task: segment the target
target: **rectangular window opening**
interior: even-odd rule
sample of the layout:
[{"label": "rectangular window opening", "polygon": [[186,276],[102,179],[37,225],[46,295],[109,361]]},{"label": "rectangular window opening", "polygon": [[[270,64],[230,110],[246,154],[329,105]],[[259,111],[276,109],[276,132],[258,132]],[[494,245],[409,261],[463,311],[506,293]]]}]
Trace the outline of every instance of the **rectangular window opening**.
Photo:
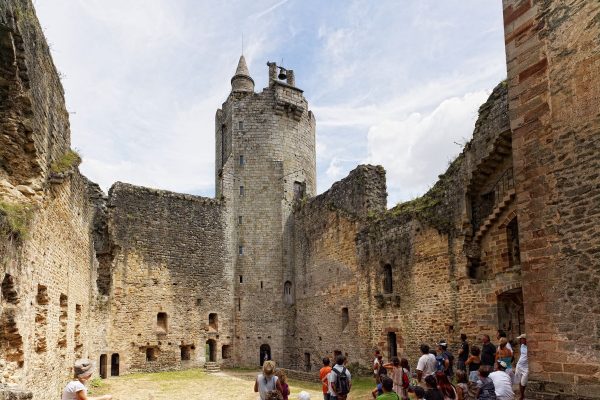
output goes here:
[{"label": "rectangular window opening", "polygon": [[244,196],[245,192],[244,186],[239,186],[239,194],[240,196]]},{"label": "rectangular window opening", "polygon": [[244,155],[239,155],[239,165],[241,166],[245,165],[245,162]]},{"label": "rectangular window opening", "polygon": [[239,120],[238,125],[239,130],[243,130],[244,129],[243,122],[244,121],[240,121]]},{"label": "rectangular window opening", "polygon": [[242,216],[238,216],[238,225],[242,225],[243,223],[243,218]]},{"label": "rectangular window opening", "polygon": [[244,248],[241,244],[238,249],[238,251],[239,255],[243,255],[244,253]]}]

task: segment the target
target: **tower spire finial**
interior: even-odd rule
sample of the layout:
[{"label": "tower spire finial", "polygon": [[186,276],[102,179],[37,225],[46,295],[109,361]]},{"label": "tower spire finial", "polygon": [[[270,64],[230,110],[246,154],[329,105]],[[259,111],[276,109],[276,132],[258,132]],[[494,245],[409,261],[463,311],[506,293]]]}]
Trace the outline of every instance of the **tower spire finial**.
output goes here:
[{"label": "tower spire finial", "polygon": [[240,57],[237,68],[235,74],[231,80],[232,87],[232,91],[239,92],[254,92],[254,82],[250,75],[246,62],[244,55],[242,54]]}]

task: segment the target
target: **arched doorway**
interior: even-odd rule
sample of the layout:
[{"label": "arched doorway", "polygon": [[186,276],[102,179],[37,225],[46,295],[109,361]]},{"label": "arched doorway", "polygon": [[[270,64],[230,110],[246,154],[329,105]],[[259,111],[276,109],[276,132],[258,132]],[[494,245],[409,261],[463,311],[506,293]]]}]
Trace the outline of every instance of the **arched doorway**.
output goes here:
[{"label": "arched doorway", "polygon": [[111,376],[119,376],[119,355],[118,353],[114,353],[111,357]]},{"label": "arched doorway", "polygon": [[106,379],[107,377],[107,355],[105,354],[101,354],[100,358],[99,367],[99,372],[100,376],[102,379]]},{"label": "arched doorway", "polygon": [[217,360],[217,353],[216,355],[217,348],[217,344],[215,340],[211,339],[209,339],[206,343],[206,360],[209,362],[216,362]]},{"label": "arched doorway", "polygon": [[497,296],[498,322],[498,328],[505,331],[509,340],[515,341],[517,336],[524,332],[524,326],[525,322],[524,313],[523,295],[522,288],[518,287],[501,293]]},{"label": "arched doorway", "polygon": [[268,344],[264,344],[260,346],[260,350],[259,354],[260,360],[259,362],[261,367],[263,365],[264,361],[269,360],[271,360],[271,350],[269,345]]}]

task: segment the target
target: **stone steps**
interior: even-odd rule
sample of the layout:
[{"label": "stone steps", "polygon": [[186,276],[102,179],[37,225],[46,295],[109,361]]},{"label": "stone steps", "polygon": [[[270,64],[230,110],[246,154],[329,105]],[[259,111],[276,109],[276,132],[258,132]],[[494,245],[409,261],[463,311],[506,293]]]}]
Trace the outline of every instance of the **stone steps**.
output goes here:
[{"label": "stone steps", "polygon": [[219,372],[221,371],[220,366],[220,365],[215,362],[206,362],[204,366],[206,372],[210,373],[214,373]]},{"label": "stone steps", "polygon": [[480,241],[483,236],[497,220],[500,215],[512,201],[515,196],[515,189],[510,189],[505,195],[503,199],[498,203],[492,212],[484,221],[479,228],[475,236],[475,241]]}]

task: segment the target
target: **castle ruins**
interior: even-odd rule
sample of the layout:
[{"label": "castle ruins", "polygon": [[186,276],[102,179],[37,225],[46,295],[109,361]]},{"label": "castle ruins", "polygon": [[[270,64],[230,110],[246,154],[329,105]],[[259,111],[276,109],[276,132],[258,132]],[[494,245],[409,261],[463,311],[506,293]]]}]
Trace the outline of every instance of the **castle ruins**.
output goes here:
[{"label": "castle ruins", "polygon": [[529,340],[530,396],[541,399],[584,399],[600,397],[600,2],[584,0],[503,0],[507,80],[498,84],[480,110],[472,138],[430,191],[421,197],[387,210],[385,170],[379,166],[361,165],[325,192],[316,196],[315,118],[291,71],[268,62],[269,85],[258,93],[242,55],[231,82],[231,93],[215,115],[215,198],[205,198],[116,182],[107,195],[80,173],[70,149],[70,129],[61,83],[30,0],[0,0],[0,399],[56,398],[71,375],[75,357],[95,359],[103,378],[128,373],[203,367],[258,366],[266,355],[292,371],[316,372],[323,356],[346,352],[354,369],[368,369],[374,349],[382,349],[385,359],[398,353],[415,365],[420,343],[446,338],[455,350],[462,332],[473,342],[479,334],[506,330],[511,341],[525,331]]}]

